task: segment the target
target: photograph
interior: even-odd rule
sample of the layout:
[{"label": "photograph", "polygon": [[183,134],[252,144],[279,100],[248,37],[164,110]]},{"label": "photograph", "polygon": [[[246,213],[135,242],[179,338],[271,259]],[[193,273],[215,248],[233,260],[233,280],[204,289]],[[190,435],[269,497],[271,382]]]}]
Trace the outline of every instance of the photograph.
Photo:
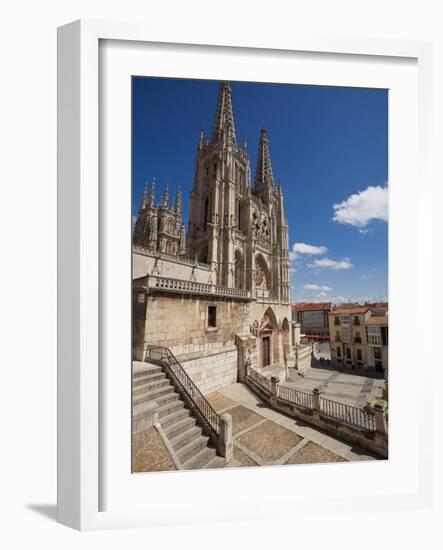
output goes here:
[{"label": "photograph", "polygon": [[132,76],[132,209],[131,216],[132,298],[132,363],[127,366],[132,392],[131,470],[133,474],[165,471],[378,461],[388,459],[388,369],[389,365],[388,230],[389,186],[388,175],[388,89],[258,82],[224,81]]}]

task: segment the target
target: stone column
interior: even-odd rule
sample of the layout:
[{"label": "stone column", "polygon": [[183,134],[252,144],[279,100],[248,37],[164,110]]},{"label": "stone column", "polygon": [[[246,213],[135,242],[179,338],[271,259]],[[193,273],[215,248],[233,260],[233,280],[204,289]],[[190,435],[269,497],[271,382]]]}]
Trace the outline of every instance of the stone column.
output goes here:
[{"label": "stone column", "polygon": [[232,461],[233,455],[233,450],[232,417],[229,413],[225,413],[221,415],[221,446],[220,450],[221,454],[225,457],[226,462]]},{"label": "stone column", "polygon": [[313,406],[314,410],[319,411],[320,411],[320,398],[321,392],[318,388],[314,388],[313,391]]},{"label": "stone column", "polygon": [[387,435],[388,433],[386,418],[385,412],[383,406],[378,403],[374,405],[374,412],[376,427],[376,432],[381,433],[379,434]]},{"label": "stone column", "polygon": [[271,382],[271,404],[275,405],[277,404],[278,386],[280,380],[277,376],[272,376],[270,380]]}]

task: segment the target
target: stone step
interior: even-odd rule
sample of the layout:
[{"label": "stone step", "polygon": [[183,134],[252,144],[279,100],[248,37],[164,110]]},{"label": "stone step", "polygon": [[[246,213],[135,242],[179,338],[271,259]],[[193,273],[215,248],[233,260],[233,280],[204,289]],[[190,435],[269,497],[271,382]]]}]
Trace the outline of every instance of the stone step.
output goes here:
[{"label": "stone step", "polygon": [[189,411],[184,408],[184,404],[181,400],[177,400],[172,402],[167,403],[159,407],[159,411],[158,412],[161,425],[164,426],[164,417],[171,415],[171,414],[180,410],[184,410],[186,413],[186,415],[189,415]]},{"label": "stone step", "polygon": [[150,392],[136,396],[133,400],[133,404],[135,405],[146,402],[152,401],[156,401],[160,407],[161,406],[173,401],[177,401],[179,399],[179,395],[174,392],[174,387],[169,387],[167,393],[162,395],[158,393],[154,392]]},{"label": "stone step", "polygon": [[165,373],[161,372],[157,373],[145,375],[137,378],[133,378],[133,387],[137,387],[144,384],[149,383],[167,380]]},{"label": "stone step", "polygon": [[142,377],[146,375],[158,373],[163,372],[163,370],[161,366],[148,364],[146,363],[141,367],[135,368],[135,364],[134,366],[132,375],[134,379],[136,379]]},{"label": "stone step", "polygon": [[144,391],[138,391],[137,393],[133,392],[134,401],[142,398],[147,398],[143,400],[151,400],[156,401],[160,398],[169,394],[174,393],[174,387],[171,385],[166,385],[164,386],[156,387],[152,389],[148,389]]},{"label": "stone step", "polygon": [[197,455],[201,450],[206,448],[209,441],[209,437],[201,435],[197,436],[190,440],[187,444],[182,447],[177,451],[177,455],[179,459],[182,464],[193,457]]},{"label": "stone step", "polygon": [[162,426],[169,440],[171,440],[185,431],[192,427],[196,425],[196,421],[194,417],[191,416],[189,412],[190,411],[184,410],[189,414],[186,416],[181,415],[177,420],[173,419],[174,421],[170,423],[165,427],[164,423],[164,419],[166,419],[169,417],[165,417],[162,421]]},{"label": "stone step", "polygon": [[143,383],[133,387],[133,395],[138,395],[142,393],[151,391],[158,388],[166,386],[170,386],[170,381],[167,379],[161,379],[159,380],[151,381]]},{"label": "stone step", "polygon": [[209,461],[209,462],[202,466],[202,469],[209,469],[222,468],[225,466],[226,462],[225,458],[217,455],[213,458]]},{"label": "stone step", "polygon": [[179,434],[172,438],[168,438],[172,446],[176,452],[189,443],[194,439],[199,437],[203,434],[201,428],[195,425],[191,425],[189,428],[185,428],[180,431]]},{"label": "stone step", "polygon": [[147,409],[150,412],[152,412],[149,401],[145,403],[142,403],[137,405],[133,405],[132,411],[133,411],[132,417],[134,421],[135,421],[144,416],[144,415]]},{"label": "stone step", "polygon": [[182,463],[183,468],[186,470],[200,469],[206,464],[207,464],[216,456],[216,452],[215,448],[209,447],[206,446],[193,456],[189,458],[186,462]]}]

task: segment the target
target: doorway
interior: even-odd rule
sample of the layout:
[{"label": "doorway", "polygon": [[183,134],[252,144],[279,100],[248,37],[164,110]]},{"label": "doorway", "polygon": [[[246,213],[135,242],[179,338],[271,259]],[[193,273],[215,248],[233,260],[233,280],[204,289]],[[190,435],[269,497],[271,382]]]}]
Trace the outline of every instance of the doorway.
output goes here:
[{"label": "doorway", "polygon": [[263,340],[263,367],[269,366],[270,364],[270,338],[270,336],[263,337],[262,342]]}]

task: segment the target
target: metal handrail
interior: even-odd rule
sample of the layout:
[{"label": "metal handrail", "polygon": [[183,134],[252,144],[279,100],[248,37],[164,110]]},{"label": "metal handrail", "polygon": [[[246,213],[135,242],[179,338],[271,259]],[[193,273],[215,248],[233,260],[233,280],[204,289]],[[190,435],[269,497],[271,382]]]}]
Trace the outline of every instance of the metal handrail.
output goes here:
[{"label": "metal handrail", "polygon": [[357,428],[371,431],[375,431],[375,418],[372,416],[367,414],[360,408],[324,398],[320,398],[320,411],[322,415],[328,418],[340,421],[344,423]]},{"label": "metal handrail", "polygon": [[165,369],[167,374],[188,403],[199,415],[201,420],[218,439],[221,434],[221,420],[219,415],[213,408],[197,387],[169,348],[158,346],[147,346],[145,357],[145,362],[147,362],[148,358],[152,361],[160,363]]}]

